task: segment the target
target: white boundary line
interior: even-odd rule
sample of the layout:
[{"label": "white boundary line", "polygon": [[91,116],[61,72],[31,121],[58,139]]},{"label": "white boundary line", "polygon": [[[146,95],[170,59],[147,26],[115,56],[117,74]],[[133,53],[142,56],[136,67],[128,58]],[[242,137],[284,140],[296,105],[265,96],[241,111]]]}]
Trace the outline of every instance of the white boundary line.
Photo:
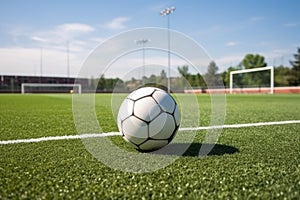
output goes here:
[{"label": "white boundary line", "polygon": [[204,127],[186,128],[182,128],[178,130],[185,131],[204,130],[215,129],[232,128],[237,128],[250,127],[265,126],[272,125],[276,125],[291,124],[300,123],[300,120],[288,120],[290,121],[286,121],[268,122],[251,123],[243,124],[236,124],[226,125],[214,126]]},{"label": "white boundary line", "polygon": [[[121,135],[121,133],[117,132],[110,132],[106,133],[96,133],[75,135],[55,136],[44,137],[38,138],[22,139],[10,140],[0,141],[0,145],[16,144],[23,143],[34,143],[46,141],[64,140],[75,139],[93,138],[98,137],[104,137]],[[267,122],[240,124],[222,125],[218,126],[198,127],[194,127],[180,128],[179,131],[194,131],[201,130],[220,129],[233,128],[254,127],[263,126],[274,125],[295,124],[299,123],[300,125],[300,120],[291,120],[287,121]]]},{"label": "white boundary line", "polygon": [[122,135],[118,132],[111,132],[107,133],[97,133],[74,135],[55,136],[43,137],[39,138],[21,139],[12,140],[0,141],[0,145],[12,144],[25,143],[34,143],[46,141],[62,140],[77,139],[91,138],[100,137],[106,137],[111,136]]}]

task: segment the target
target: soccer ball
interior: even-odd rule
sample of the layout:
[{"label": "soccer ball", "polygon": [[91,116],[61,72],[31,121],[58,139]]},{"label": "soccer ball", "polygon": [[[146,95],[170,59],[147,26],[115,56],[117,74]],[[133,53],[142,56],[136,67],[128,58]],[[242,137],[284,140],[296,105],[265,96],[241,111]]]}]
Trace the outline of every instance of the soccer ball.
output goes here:
[{"label": "soccer ball", "polygon": [[177,104],[173,97],[163,90],[155,87],[144,87],[134,91],[128,95],[122,103],[119,110],[117,119],[119,131],[121,132],[124,139],[139,151],[146,152],[157,150],[170,143],[174,137],[180,125],[180,112]]}]

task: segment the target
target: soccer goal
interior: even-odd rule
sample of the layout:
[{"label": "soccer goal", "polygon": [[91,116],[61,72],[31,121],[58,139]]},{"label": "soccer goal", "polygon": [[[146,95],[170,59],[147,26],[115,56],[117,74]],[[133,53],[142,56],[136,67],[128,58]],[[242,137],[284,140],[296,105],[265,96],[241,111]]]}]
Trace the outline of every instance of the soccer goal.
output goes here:
[{"label": "soccer goal", "polygon": [[[268,87],[264,87],[263,89],[267,89],[271,95],[272,94],[274,93],[274,67],[272,66],[268,66],[266,67],[256,68],[240,70],[230,72],[230,93],[231,95],[234,91],[233,86],[233,79],[234,75],[241,74],[257,72],[269,70],[270,72],[270,83]],[[259,88],[254,88],[245,90],[245,91],[252,92],[261,91],[262,89],[259,85]]]},{"label": "soccer goal", "polygon": [[22,83],[21,86],[21,92],[22,94],[29,93],[76,93],[81,94],[82,90],[81,84],[52,84],[34,83]]}]

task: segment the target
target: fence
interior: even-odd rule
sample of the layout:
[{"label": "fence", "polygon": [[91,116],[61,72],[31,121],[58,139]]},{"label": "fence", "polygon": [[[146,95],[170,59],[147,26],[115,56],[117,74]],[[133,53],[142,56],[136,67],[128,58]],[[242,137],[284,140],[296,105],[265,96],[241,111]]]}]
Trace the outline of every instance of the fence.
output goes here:
[{"label": "fence", "polygon": [[[257,87],[255,88],[233,88],[232,91],[233,94],[265,94],[270,93],[270,87]],[[224,89],[194,89],[184,90],[184,93],[188,93],[201,94],[206,93],[210,94],[215,93],[213,94],[220,93],[225,93],[229,94],[230,93],[230,89],[228,88]],[[277,94],[300,94],[300,86],[297,86],[293,87],[274,87],[274,93]]]}]

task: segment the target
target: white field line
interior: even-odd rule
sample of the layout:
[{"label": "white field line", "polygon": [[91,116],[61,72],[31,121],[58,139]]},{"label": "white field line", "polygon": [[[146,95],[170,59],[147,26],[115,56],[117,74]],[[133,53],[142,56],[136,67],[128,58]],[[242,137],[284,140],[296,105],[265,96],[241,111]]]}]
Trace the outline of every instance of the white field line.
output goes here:
[{"label": "white field line", "polygon": [[288,121],[267,122],[252,123],[242,124],[235,124],[227,125],[213,126],[203,127],[185,128],[180,128],[179,131],[187,131],[204,130],[215,129],[232,128],[237,128],[250,127],[265,126],[272,125],[276,125],[291,124],[300,123],[300,120],[290,120]]},{"label": "white field line", "polygon": [[[121,133],[117,132],[110,132],[106,133],[97,133],[74,135],[57,136],[53,136],[37,138],[24,139],[8,140],[0,141],[0,145],[16,144],[21,143],[34,143],[46,141],[64,140],[75,139],[93,138],[98,137],[104,137],[121,135]],[[218,126],[198,127],[194,127],[180,128],[179,131],[194,131],[201,130],[218,129],[235,128],[254,127],[263,126],[278,125],[291,124],[295,124],[299,123],[300,125],[300,120],[290,120],[288,121],[267,122],[240,124],[222,125]]]},{"label": "white field line", "polygon": [[10,140],[0,141],[0,145],[10,144],[25,143],[33,143],[47,141],[61,140],[76,139],[90,138],[101,137],[106,137],[111,136],[122,135],[118,132],[111,132],[107,133],[97,133],[74,135],[55,136],[44,137],[38,138],[22,139]]}]

